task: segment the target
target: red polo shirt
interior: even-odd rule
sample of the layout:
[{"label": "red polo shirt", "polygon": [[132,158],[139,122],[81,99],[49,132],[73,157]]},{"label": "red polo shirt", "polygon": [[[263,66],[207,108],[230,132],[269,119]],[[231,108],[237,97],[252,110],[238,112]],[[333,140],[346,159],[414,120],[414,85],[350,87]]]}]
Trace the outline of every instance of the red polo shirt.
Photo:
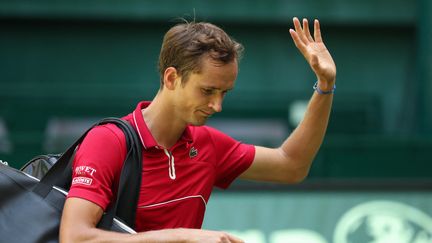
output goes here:
[{"label": "red polo shirt", "polygon": [[[163,148],[157,144],[144,121],[141,110],[148,106],[151,102],[140,102],[134,112],[123,118],[134,126],[143,144],[143,161],[142,182],[137,210],[136,225],[136,231],[144,231],[171,228],[201,228],[204,214],[213,186],[217,186],[225,189],[236,178],[250,166],[254,158],[255,150],[253,145],[243,144],[212,128],[205,126],[187,126],[182,136],[172,148],[168,149]],[[123,132],[116,125],[109,124],[95,127],[90,131],[80,146],[76,154],[74,162],[72,185],[68,197],[79,197],[96,203],[105,210],[116,193],[122,164],[126,155],[126,144]]]}]

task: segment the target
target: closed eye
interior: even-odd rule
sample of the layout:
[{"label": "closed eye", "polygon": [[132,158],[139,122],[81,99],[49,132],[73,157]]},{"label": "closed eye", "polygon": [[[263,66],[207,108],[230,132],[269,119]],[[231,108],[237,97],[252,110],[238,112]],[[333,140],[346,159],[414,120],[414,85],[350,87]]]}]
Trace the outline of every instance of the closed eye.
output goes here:
[{"label": "closed eye", "polygon": [[210,95],[214,94],[214,89],[212,89],[202,88],[201,90],[204,95]]},{"label": "closed eye", "polygon": [[[209,96],[213,95],[219,90],[221,89],[213,88],[201,88],[201,91],[204,95]],[[223,90],[221,93],[223,97],[229,92],[227,91],[233,90],[231,89],[226,89],[228,90]]]}]

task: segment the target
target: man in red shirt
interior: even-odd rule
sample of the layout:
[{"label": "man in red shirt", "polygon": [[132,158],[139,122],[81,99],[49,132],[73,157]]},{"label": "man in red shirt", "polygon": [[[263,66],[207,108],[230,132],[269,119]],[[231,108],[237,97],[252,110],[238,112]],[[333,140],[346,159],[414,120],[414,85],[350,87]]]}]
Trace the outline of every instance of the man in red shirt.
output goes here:
[{"label": "man in red shirt", "polygon": [[75,158],[72,185],[64,207],[59,240],[68,242],[244,242],[234,236],[223,232],[200,230],[205,211],[213,186],[226,188],[238,177],[251,180],[296,183],[304,179],[322,142],[328,122],[335,84],[336,68],[331,56],[321,39],[319,22],[314,20],[314,36],[310,33],[307,20],[303,18],[303,23],[294,17],[294,30],[290,28],[290,33],[297,47],[309,63],[318,80],[314,87],[315,91],[309,103],[304,119],[280,147],[272,148],[243,144],[216,130],[203,125],[211,115],[222,110],[222,102],[225,94],[233,88],[237,75],[242,46],[233,40],[221,29],[209,23],[187,23],[176,25],[166,33],[162,46],[159,61],[161,80],[160,90],[151,102],[141,102],[132,113],[123,118],[134,126],[143,144],[143,161],[142,182],[137,209],[135,228],[139,233],[130,235],[102,230],[95,228],[104,211],[115,196],[121,169],[126,154],[125,138],[121,130],[114,125],[102,125],[91,130],[77,151]]}]

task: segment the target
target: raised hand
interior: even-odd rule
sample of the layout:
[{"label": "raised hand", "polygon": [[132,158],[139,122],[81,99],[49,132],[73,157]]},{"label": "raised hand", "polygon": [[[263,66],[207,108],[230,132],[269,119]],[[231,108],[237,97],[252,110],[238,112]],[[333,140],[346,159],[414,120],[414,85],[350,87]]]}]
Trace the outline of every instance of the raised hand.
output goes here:
[{"label": "raised hand", "polygon": [[317,77],[319,84],[326,87],[332,87],[335,81],[336,77],[336,66],[331,55],[322,40],[319,21],[317,20],[314,21],[314,36],[312,37],[309,29],[308,20],[303,18],[303,27],[299,20],[296,16],[293,20],[295,30],[291,29],[289,30],[292,37],[296,46],[300,51],[308,62],[315,73]]}]

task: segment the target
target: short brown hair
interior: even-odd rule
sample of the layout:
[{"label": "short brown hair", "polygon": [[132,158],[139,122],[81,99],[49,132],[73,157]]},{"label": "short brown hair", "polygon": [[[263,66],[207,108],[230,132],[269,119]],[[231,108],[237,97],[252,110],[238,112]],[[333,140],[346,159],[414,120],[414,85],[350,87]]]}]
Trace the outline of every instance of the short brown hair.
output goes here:
[{"label": "short brown hair", "polygon": [[219,64],[223,65],[240,59],[243,51],[243,46],[230,37],[220,28],[210,23],[200,22],[186,22],[174,26],[165,34],[162,45],[159,58],[159,64],[160,80],[161,90],[163,87],[163,78],[166,68],[171,67],[176,68],[178,72],[182,77],[183,86],[192,72],[199,72],[201,68],[201,61],[203,57],[207,57]]}]

